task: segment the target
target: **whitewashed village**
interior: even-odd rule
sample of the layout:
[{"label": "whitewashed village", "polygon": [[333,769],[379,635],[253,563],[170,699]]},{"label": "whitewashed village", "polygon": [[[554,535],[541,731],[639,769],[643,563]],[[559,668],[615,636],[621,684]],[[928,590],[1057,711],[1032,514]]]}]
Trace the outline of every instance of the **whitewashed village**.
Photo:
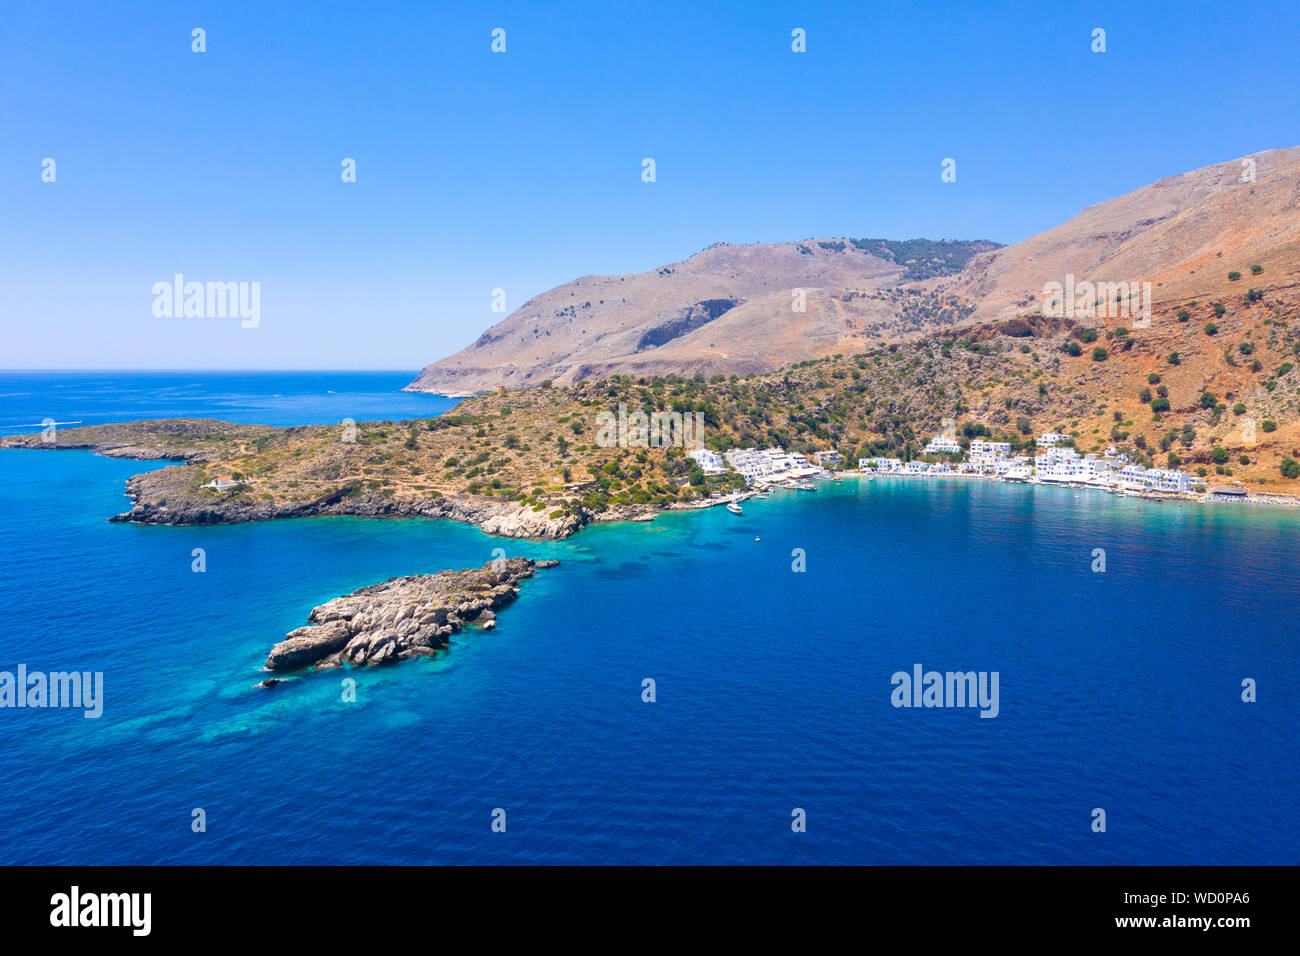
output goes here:
[{"label": "whitewashed village", "polygon": [[1096,489],[1123,496],[1157,500],[1179,499],[1201,501],[1297,504],[1284,496],[1253,494],[1240,484],[1207,485],[1205,479],[1178,469],[1147,467],[1129,460],[1128,456],[1111,445],[1102,453],[1079,454],[1068,435],[1050,432],[1037,436],[1035,455],[1013,454],[1011,443],[974,438],[967,449],[952,435],[934,436],[923,449],[927,460],[904,461],[898,458],[876,457],[858,459],[855,470],[834,451],[815,452],[812,457],[780,448],[713,450],[699,448],[686,452],[707,476],[721,476],[733,471],[745,480],[746,491],[730,495],[714,494],[706,504],[727,503],[732,512],[740,512],[733,502],[752,496],[760,497],[773,488],[815,489],[814,481],[830,479],[921,478],[960,478]]}]

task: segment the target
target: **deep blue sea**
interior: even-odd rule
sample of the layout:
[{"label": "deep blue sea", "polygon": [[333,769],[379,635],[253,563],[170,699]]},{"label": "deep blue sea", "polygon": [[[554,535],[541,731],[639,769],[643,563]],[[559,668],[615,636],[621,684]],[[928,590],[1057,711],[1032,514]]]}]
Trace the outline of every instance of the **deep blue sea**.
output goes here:
[{"label": "deep blue sea", "polygon": [[[104,716],[92,721],[73,710],[0,709],[0,864],[547,863],[1288,864],[1299,863],[1300,513],[1255,507],[1154,504],[1087,492],[972,482],[850,481],[748,502],[739,518],[721,510],[661,516],[654,523],[591,527],[565,542],[509,542],[448,522],[333,518],[205,528],[136,527],[104,520],[127,507],[126,477],[162,464],[111,460],[78,451],[1,451],[0,456],[0,669],[103,671]],[[66,373],[0,373],[0,424],[188,415],[283,424],[437,414],[455,402],[397,392],[415,373]],[[496,549],[563,563],[529,581],[492,632],[466,631],[444,656],[381,668],[301,675],[271,690],[256,687],[267,649],[325,599],[397,575],[484,564]],[[983,720],[973,708],[893,708],[891,674],[928,669],[999,672],[999,716]],[[206,549],[207,572],[191,571],[191,549]],[[1241,701],[1243,678],[1257,681],[1257,703]],[[806,811],[807,832],[791,832],[793,809]],[[1106,810],[1106,833],[1092,832],[1093,808]],[[642,679],[656,681],[656,702],[642,702]],[[207,832],[191,831],[195,808],[206,811]],[[342,700],[346,677],[357,680],[357,702]],[[506,832],[491,830],[494,809],[506,811]],[[1106,550],[1106,572],[1091,571],[1096,548]],[[806,572],[792,571],[793,550],[806,553]]]}]

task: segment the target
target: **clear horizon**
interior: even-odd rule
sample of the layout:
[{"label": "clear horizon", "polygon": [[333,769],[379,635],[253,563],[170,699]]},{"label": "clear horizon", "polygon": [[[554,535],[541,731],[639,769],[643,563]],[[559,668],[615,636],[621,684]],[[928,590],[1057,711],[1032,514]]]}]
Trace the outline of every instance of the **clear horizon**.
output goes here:
[{"label": "clear horizon", "polygon": [[[1300,69],[1288,48],[1300,11],[1270,10],[1267,28],[1230,10],[1197,9],[1194,18],[1155,1],[1046,11],[1025,2],[972,10],[957,4],[789,7],[657,5],[653,10],[574,9],[562,17],[509,3],[485,12],[391,4],[356,18],[341,10],[278,11],[247,4],[198,11],[18,4],[0,26],[9,54],[0,69],[9,96],[1,103],[0,184],[7,206],[0,252],[5,348],[0,364],[17,371],[318,371],[415,369],[459,350],[504,316],[491,311],[492,289],[507,290],[507,314],[536,294],[580,276],[642,272],[686,258],[713,243],[794,241],[811,237],[958,238],[1014,243],[1070,219],[1085,207],[1192,169],[1295,143],[1291,97]],[[179,274],[194,282],[259,284],[260,321],[245,329],[237,318],[157,317],[153,287]],[[957,160],[957,182],[940,182],[940,163]],[[642,158],[656,159],[656,182],[641,182]],[[506,29],[506,52],[493,54],[491,30]],[[1106,29],[1106,53],[1091,52],[1091,32]],[[807,52],[791,51],[792,29],[806,30]],[[341,164],[356,160],[356,182],[342,182]],[[192,29],[204,29],[205,52],[193,52]],[[44,159],[55,160],[55,181],[42,182]]]}]

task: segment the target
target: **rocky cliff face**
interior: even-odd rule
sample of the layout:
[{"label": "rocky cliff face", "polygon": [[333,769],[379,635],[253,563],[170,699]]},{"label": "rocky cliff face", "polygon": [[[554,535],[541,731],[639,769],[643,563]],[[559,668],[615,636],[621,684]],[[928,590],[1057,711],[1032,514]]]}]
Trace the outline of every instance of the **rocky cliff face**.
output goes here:
[{"label": "rocky cliff face", "polygon": [[376,665],[414,656],[431,655],[448,646],[451,637],[471,622],[486,629],[495,627],[496,612],[519,597],[519,582],[534,575],[534,568],[555,566],[559,562],[512,558],[489,562],[482,568],[403,577],[363,588],[314,608],[309,616],[309,625],[292,631],[269,651],[266,666],[271,671],[297,670],[311,666]]}]

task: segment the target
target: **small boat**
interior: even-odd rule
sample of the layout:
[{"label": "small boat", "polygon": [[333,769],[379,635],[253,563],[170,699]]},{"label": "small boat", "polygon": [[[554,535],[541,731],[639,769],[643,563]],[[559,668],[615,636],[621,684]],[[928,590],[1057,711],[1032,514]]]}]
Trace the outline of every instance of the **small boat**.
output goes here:
[{"label": "small boat", "polygon": [[734,502],[727,502],[726,509],[733,514],[742,514],[743,512],[740,505],[733,501]]},{"label": "small boat", "polygon": [[806,483],[800,483],[795,486],[800,490],[811,491],[816,491],[815,486],[811,483],[804,482]]}]

